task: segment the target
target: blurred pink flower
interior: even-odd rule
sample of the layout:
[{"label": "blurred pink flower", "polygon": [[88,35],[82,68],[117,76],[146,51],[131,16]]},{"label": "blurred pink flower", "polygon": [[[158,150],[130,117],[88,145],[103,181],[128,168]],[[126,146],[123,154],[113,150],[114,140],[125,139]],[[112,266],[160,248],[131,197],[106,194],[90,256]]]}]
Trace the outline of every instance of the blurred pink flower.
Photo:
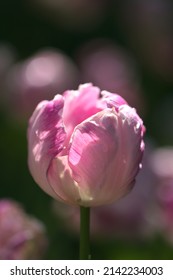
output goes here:
[{"label": "blurred pink flower", "polygon": [[120,0],[119,3],[120,8],[117,15],[116,20],[119,16],[119,23],[120,27],[126,38],[138,57],[138,60],[144,64],[148,71],[153,72],[157,76],[167,82],[172,83],[173,79],[173,35],[172,14],[173,4],[171,0],[136,0],[126,1]]},{"label": "blurred pink flower", "polygon": [[173,244],[173,147],[169,146],[170,147],[165,147],[157,148],[151,155],[151,159],[150,164],[153,171],[157,177],[156,194],[156,199],[153,206],[153,213],[150,218],[150,223],[155,227],[157,231],[161,233],[167,240]]},{"label": "blurred pink flower", "polygon": [[143,136],[145,129],[142,121],[134,109],[129,106],[123,98],[116,94],[105,91],[100,92],[103,98],[99,99],[100,89],[89,84],[80,85],[78,90],[65,91],[64,96],[56,95],[52,101],[42,101],[36,108],[30,120],[28,131],[28,160],[30,171],[34,179],[43,190],[56,199],[69,204],[87,206],[97,206],[112,203],[129,192],[134,185],[136,176],[140,168],[142,156],[144,148]]},{"label": "blurred pink flower", "polygon": [[34,259],[38,259],[42,257],[47,247],[47,239],[45,233],[45,229],[42,223],[34,218],[27,215],[19,204],[11,200],[0,200],[0,259],[3,260]]},{"label": "blurred pink flower", "polygon": [[97,85],[101,88],[105,88],[111,92],[116,92],[120,94],[127,101],[130,106],[134,107],[141,113],[145,113],[145,102],[139,82],[139,77],[137,74],[137,68],[135,62],[130,54],[122,48],[113,43],[112,41],[104,39],[98,39],[89,42],[81,47],[80,48],[77,53],[77,60],[79,68],[81,72],[81,77],[83,81],[89,81]]},{"label": "blurred pink flower", "polygon": [[70,59],[69,57],[57,50],[53,49],[46,49],[48,50],[43,50],[37,53],[33,56],[24,61],[13,66],[6,79],[6,86],[8,93],[7,101],[6,102],[9,107],[9,112],[12,116],[18,117],[19,120],[25,121],[31,114],[35,107],[40,101],[49,98],[53,98],[54,94],[64,91],[68,87],[72,87],[78,85],[78,71],[74,63]]},{"label": "blurred pink flower", "polygon": [[173,179],[173,147],[169,146],[165,146],[163,147],[157,148],[152,154],[150,162],[151,166],[151,167],[153,171],[159,179],[159,181],[162,180],[169,179]]}]

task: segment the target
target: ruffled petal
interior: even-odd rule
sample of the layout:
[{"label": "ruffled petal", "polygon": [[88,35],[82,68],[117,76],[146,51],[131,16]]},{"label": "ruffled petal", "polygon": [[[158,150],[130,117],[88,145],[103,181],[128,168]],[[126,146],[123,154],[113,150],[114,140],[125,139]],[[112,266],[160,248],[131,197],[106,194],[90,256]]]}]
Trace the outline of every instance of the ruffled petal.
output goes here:
[{"label": "ruffled petal", "polygon": [[111,93],[105,90],[104,89],[101,93],[101,99],[99,99],[98,103],[98,107],[101,109],[109,108],[113,108],[117,111],[118,111],[121,105],[127,104],[127,103],[124,98],[123,98],[119,95],[115,93]]},{"label": "ruffled petal", "polygon": [[29,147],[28,162],[30,171],[35,181],[42,187],[44,191],[53,196],[55,196],[54,192],[51,189],[47,180],[47,173],[51,160],[58,154],[63,150],[63,145],[66,138],[66,134],[64,128],[62,120],[62,111],[64,102],[62,95],[58,95],[51,101],[44,101],[39,104],[35,110],[30,120],[28,131],[28,141]]},{"label": "ruffled petal", "polygon": [[79,86],[78,90],[74,91],[70,90],[64,93],[65,101],[63,113],[63,118],[67,133],[70,137],[73,131],[76,126],[77,125],[100,110],[97,107],[97,101],[99,97],[100,92],[99,88],[94,86],[91,84],[85,84],[80,86]]}]

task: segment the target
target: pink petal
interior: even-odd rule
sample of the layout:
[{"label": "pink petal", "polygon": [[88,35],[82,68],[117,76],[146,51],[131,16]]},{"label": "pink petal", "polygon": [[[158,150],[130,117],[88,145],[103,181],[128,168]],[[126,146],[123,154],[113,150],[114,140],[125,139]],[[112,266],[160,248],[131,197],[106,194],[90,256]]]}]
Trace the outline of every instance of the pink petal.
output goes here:
[{"label": "pink petal", "polygon": [[77,183],[73,180],[72,175],[71,169],[69,168],[67,156],[59,156],[55,158],[54,158],[51,163],[48,171],[47,176],[49,183],[54,193],[56,193],[56,199],[62,202],[73,205],[78,205],[81,199],[80,200],[79,188]]},{"label": "pink petal", "polygon": [[124,171],[124,179],[129,180],[127,181],[132,182],[135,178],[140,168],[144,149],[145,146],[142,138],[143,134],[143,129],[144,129],[142,120],[141,120],[137,114],[135,109],[127,105],[122,105],[119,110],[120,124],[119,126],[121,131],[122,136],[121,138],[122,152],[123,160],[124,160],[126,164],[126,168]]},{"label": "pink petal", "polygon": [[[135,176],[139,169],[139,165],[142,155],[140,146],[141,140],[141,134],[135,131],[137,123],[134,117],[131,119],[126,117],[123,108],[121,114],[117,113],[114,109],[106,109],[77,126],[72,137],[72,141],[69,153],[69,164],[72,170],[72,176],[82,190],[88,192],[87,201],[82,201],[83,205],[94,206],[110,203],[116,200],[127,193],[131,189],[134,184]],[[131,109],[128,105],[123,105],[126,106]],[[139,130],[141,129],[141,124]]]},{"label": "pink petal", "polygon": [[106,109],[89,119],[77,126],[74,133],[72,137],[72,142],[69,153],[69,164],[73,172],[73,177],[75,181],[77,181],[80,187],[83,191],[88,193],[88,201],[81,201],[87,205],[87,203],[90,205],[97,203],[99,205],[102,199],[106,200],[107,189],[105,194],[104,189],[108,170],[111,163],[116,154],[118,146],[116,134],[116,130],[117,120],[116,115],[111,111],[113,110]]},{"label": "pink petal", "polygon": [[115,93],[111,93],[105,90],[101,92],[102,98],[100,100],[104,105],[105,103],[105,108],[112,108],[114,107],[117,112],[119,108],[122,104],[123,105],[128,103],[119,95]]},{"label": "pink petal", "polygon": [[65,101],[63,113],[63,118],[64,122],[67,132],[67,134],[71,135],[76,125],[77,125],[86,119],[99,111],[97,107],[97,101],[99,97],[100,89],[96,87],[92,86],[92,84],[86,84],[79,86],[78,90],[74,91],[71,90],[64,93]]},{"label": "pink petal", "polygon": [[51,189],[47,180],[47,173],[51,160],[58,154],[63,150],[63,146],[66,136],[63,125],[62,120],[62,111],[64,102],[62,95],[58,95],[51,101],[44,101],[39,104],[35,110],[30,120],[28,131],[28,137],[29,149],[28,162],[31,174],[36,182],[50,195],[55,196],[54,192]]}]

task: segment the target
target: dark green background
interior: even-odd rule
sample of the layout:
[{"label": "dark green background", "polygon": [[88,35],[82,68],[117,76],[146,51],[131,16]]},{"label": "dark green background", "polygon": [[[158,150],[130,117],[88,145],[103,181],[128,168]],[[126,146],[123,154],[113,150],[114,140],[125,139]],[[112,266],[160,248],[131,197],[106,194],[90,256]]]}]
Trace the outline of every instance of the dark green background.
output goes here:
[{"label": "dark green background", "polygon": [[[75,58],[75,53],[79,46],[91,39],[102,37],[111,39],[131,52],[138,64],[143,92],[147,103],[147,114],[144,119],[145,124],[147,128],[147,136],[152,137],[158,145],[172,144],[170,137],[162,137],[162,133],[157,130],[152,117],[153,110],[166,95],[172,95],[173,86],[173,82],[164,80],[151,70],[145,63],[143,59],[129,41],[125,30],[121,27],[120,8],[131,1],[125,1],[120,5],[121,1],[110,1],[109,7],[103,20],[97,26],[85,31],[69,30],[61,25],[55,24],[40,12],[32,7],[25,1],[0,0],[0,42],[6,42],[12,45],[17,51],[19,61],[28,57],[38,50],[45,47],[50,46],[62,50],[73,59]],[[26,125],[22,126],[8,119],[1,109],[0,116],[0,129],[1,133],[0,140],[0,160],[1,166],[0,189],[0,197],[12,198],[18,201],[23,205],[27,212],[35,216],[45,223],[50,242],[50,246],[45,258],[56,259],[78,259],[78,238],[72,233],[64,229],[62,222],[57,220],[51,208],[52,199],[45,194],[41,190],[34,182],[28,171],[27,162],[27,154]],[[92,241],[92,259],[173,259],[173,247],[165,241],[159,236],[149,241],[111,240],[106,238],[96,241]],[[129,9],[129,13],[134,12]],[[158,120],[163,116],[158,116]],[[147,44],[151,44],[148,40]]]}]

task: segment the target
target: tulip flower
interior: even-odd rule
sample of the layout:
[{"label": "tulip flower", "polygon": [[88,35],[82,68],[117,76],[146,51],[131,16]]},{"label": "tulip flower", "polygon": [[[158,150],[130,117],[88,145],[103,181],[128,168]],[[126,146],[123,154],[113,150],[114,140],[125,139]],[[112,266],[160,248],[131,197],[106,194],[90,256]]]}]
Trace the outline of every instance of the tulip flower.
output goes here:
[{"label": "tulip flower", "polygon": [[145,130],[142,121],[134,109],[129,106],[124,99],[118,95],[103,91],[99,100],[100,89],[89,84],[85,84],[80,86],[77,91],[65,91],[64,96],[56,95],[52,101],[42,101],[36,108],[30,120],[28,132],[29,152],[29,165],[30,171],[37,184],[46,192],[54,198],[67,204],[78,205],[87,207],[103,205],[111,203],[128,193],[134,185],[135,181],[135,177],[140,169],[142,156],[144,148],[143,135]]},{"label": "tulip flower", "polygon": [[29,154],[28,159],[30,171],[37,184],[46,192],[53,197],[58,200],[68,204],[80,206],[81,212],[81,253],[80,255],[82,259],[88,257],[88,245],[89,211],[89,207],[109,204],[117,200],[129,192],[134,185],[136,176],[140,168],[144,146],[143,137],[145,129],[142,121],[137,114],[135,109],[130,107],[127,103],[121,96],[104,91],[101,92],[102,97],[99,99],[100,89],[90,84],[79,85],[78,90],[71,90],[67,91],[62,95],[56,95],[53,100],[39,103],[30,119],[28,131]]}]

